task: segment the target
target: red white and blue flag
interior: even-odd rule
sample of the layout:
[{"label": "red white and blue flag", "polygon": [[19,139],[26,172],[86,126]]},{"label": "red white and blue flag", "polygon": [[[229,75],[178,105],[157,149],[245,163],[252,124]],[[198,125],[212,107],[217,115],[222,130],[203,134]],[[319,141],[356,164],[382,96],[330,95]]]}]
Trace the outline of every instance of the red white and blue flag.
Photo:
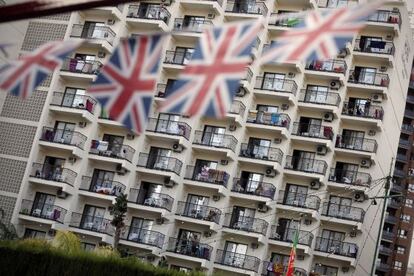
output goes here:
[{"label": "red white and blue flag", "polygon": [[226,24],[220,27],[206,29],[203,33],[193,54],[191,59],[184,69],[183,73],[179,77],[168,92],[167,97],[160,109],[162,112],[177,113],[189,116],[200,115],[211,117],[219,118],[224,116],[229,108],[240,85],[240,80],[247,74],[247,66],[251,60],[251,52],[258,33],[262,25],[261,20],[250,22],[250,21]]},{"label": "red white and blue flag", "polygon": [[13,95],[23,98],[29,97],[48,75],[52,73],[57,67],[62,65],[64,59],[79,46],[83,42],[67,40],[69,41],[55,41],[44,44],[32,53],[23,56],[19,59],[6,64],[0,67],[0,89],[8,92]]},{"label": "red white and blue flag", "polygon": [[306,13],[303,19],[298,21],[299,23],[290,30],[286,31],[279,36],[276,41],[272,41],[270,46],[263,54],[260,61],[261,63],[302,61],[315,60],[322,60],[335,57],[345,47],[347,42],[352,42],[354,35],[364,26],[369,15],[375,11],[383,2],[376,2],[373,4],[360,5],[353,7],[346,7],[330,10],[314,10]]},{"label": "red white and blue flag", "polygon": [[145,126],[152,103],[153,95],[160,66],[161,55],[164,44],[165,37],[161,35],[145,35],[137,37],[122,40],[116,49],[108,62],[101,70],[96,80],[87,91],[99,101],[103,110],[108,114],[110,118],[121,123],[138,134],[144,131]]}]

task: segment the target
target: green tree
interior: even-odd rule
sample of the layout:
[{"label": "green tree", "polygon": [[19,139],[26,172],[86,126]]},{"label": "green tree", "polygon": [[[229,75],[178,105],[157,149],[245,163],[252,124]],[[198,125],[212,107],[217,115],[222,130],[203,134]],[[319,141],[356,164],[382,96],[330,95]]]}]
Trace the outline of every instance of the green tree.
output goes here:
[{"label": "green tree", "polygon": [[71,232],[67,231],[57,231],[52,243],[54,247],[60,249],[65,252],[69,254],[73,254],[78,253],[82,250],[80,241],[79,237],[75,234]]},{"label": "green tree", "polygon": [[121,232],[125,226],[125,215],[127,211],[127,195],[122,193],[117,196],[111,212],[111,214],[113,217],[111,224],[115,227],[115,231],[113,245],[114,250],[118,250],[119,243],[120,237]]},{"label": "green tree", "polygon": [[15,227],[11,224],[4,221],[5,216],[5,212],[1,207],[0,210],[0,240],[13,240],[18,239],[18,236]]}]

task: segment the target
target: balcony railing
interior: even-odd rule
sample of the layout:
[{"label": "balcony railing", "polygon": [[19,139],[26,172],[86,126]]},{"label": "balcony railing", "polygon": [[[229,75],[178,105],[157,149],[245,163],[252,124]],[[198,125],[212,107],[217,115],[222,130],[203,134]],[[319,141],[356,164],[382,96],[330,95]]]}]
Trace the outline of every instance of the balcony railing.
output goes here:
[{"label": "balcony railing", "polygon": [[60,166],[51,165],[47,164],[33,163],[33,164],[30,176],[33,177],[51,181],[58,182],[62,182],[67,184],[71,186],[73,186],[76,178],[77,177],[77,173],[69,169],[65,168],[63,168]]},{"label": "balcony railing", "polygon": [[93,178],[88,176],[84,176],[83,175],[81,184],[79,188],[79,189],[96,193],[115,196],[125,193],[126,187],[125,185],[119,182],[111,180],[107,180],[97,179],[93,180]]},{"label": "balcony railing", "polygon": [[390,214],[387,214],[385,217],[385,222],[392,224],[397,224],[398,222],[398,218]]},{"label": "balcony railing", "polygon": [[347,65],[345,61],[343,60],[338,60],[333,59],[329,60],[317,60],[310,62],[306,64],[305,69],[315,71],[319,71],[337,73],[345,74],[347,69]]},{"label": "balcony railing", "polygon": [[70,227],[72,227],[91,231],[105,234],[110,235],[112,236],[114,233],[114,229],[112,225],[111,226],[111,221],[102,217],[94,216],[87,215],[78,213],[72,213],[71,221],[70,223]]},{"label": "balcony railing", "polygon": [[398,24],[400,28],[402,23],[401,16],[401,15],[400,11],[381,10],[377,10],[375,13],[369,16],[368,21],[372,22],[385,23],[394,24]]},{"label": "balcony railing", "polygon": [[[270,276],[277,275],[276,273],[279,272],[278,274],[282,275],[279,271],[280,268],[279,267],[280,263],[276,263],[265,261],[263,262],[262,275]],[[295,267],[294,266],[294,271],[293,275],[298,276],[306,276],[308,275],[307,271],[301,268]],[[286,273],[288,268],[288,266],[286,265],[284,266],[283,267],[283,273]],[[278,271],[275,271],[275,267],[277,267]]]},{"label": "balcony railing", "polygon": [[[405,171],[401,169],[395,168],[393,174],[394,176],[401,177],[405,177],[407,175]],[[403,190],[403,188],[399,188],[402,186],[398,185],[393,185],[392,188],[395,186],[395,188],[393,189]]]},{"label": "balcony railing", "polygon": [[114,41],[116,34],[110,27],[106,26],[102,26],[86,27],[85,25],[79,24],[74,24],[72,27],[71,37],[81,38],[88,39],[92,39],[105,40],[110,44],[112,45]]},{"label": "balcony railing", "polygon": [[247,67],[246,75],[245,76],[242,80],[242,81],[246,81],[251,82],[251,81],[253,77],[253,73],[250,68]]},{"label": "balcony railing", "polygon": [[96,100],[91,97],[85,95],[79,94],[74,94],[58,92],[53,92],[53,96],[52,98],[51,105],[77,109],[89,111],[92,114],[94,114],[95,107],[97,103]]},{"label": "balcony railing", "polygon": [[213,222],[217,224],[219,224],[220,219],[221,215],[221,210],[216,208],[204,205],[196,204],[188,202],[179,201],[177,207],[176,214],[181,216],[188,217],[200,220],[208,221]]},{"label": "balcony railing", "polygon": [[137,166],[139,167],[143,167],[156,170],[172,172],[178,175],[180,175],[182,167],[182,161],[176,158],[150,154],[145,153],[141,153],[140,152]]},{"label": "balcony railing", "polygon": [[[301,21],[301,18],[295,17],[295,13],[294,12],[291,12],[287,13],[272,13],[268,24],[270,25],[284,27],[294,27],[298,25]],[[281,16],[281,15],[285,16],[287,15],[291,15],[291,17],[283,19],[277,19],[277,16]]]},{"label": "balcony railing", "polygon": [[233,184],[232,191],[238,193],[252,195],[254,195],[268,198],[273,199],[276,191],[276,187],[273,184],[260,181],[255,181],[247,179],[239,178],[234,178],[233,180]]},{"label": "balcony railing", "polygon": [[250,144],[243,143],[241,144],[240,155],[238,156],[249,158],[261,160],[272,161],[281,164],[283,156],[283,152],[278,148],[269,147]]},{"label": "balcony railing", "polygon": [[388,255],[392,255],[394,251],[392,248],[386,247],[382,245],[380,245],[379,248],[379,253],[382,254]]},{"label": "balcony railing", "polygon": [[130,5],[128,9],[127,19],[128,18],[135,18],[151,20],[160,20],[168,24],[168,22],[171,16],[168,10],[160,5],[158,6],[152,5],[148,8],[146,12],[141,12],[140,10],[140,6],[139,4],[137,5]]},{"label": "balcony railing", "polygon": [[373,139],[359,138],[349,136],[337,135],[336,140],[336,144],[334,145],[338,148],[346,149],[351,150],[367,152],[374,153],[377,151],[377,144],[376,140]]},{"label": "balcony railing", "polygon": [[296,95],[298,88],[297,83],[293,80],[285,79],[281,79],[270,77],[265,77],[259,76],[257,77],[256,78],[255,86],[254,88],[258,90],[262,90],[275,92],[288,93],[295,95]]},{"label": "balcony railing", "polygon": [[300,171],[310,173],[321,174],[325,174],[328,166],[327,163],[323,160],[319,160],[311,158],[304,158],[296,156],[286,156],[286,162],[285,169],[288,169],[296,171]]},{"label": "balcony railing", "polygon": [[220,148],[229,149],[235,152],[235,149],[238,142],[236,138],[232,135],[224,134],[219,134],[211,132],[197,131],[195,131],[195,134],[193,144],[203,145],[204,146]]},{"label": "balcony railing", "polygon": [[236,214],[228,213],[225,216],[223,226],[232,229],[255,233],[266,235],[268,224],[265,220],[252,217],[242,216],[237,216]]},{"label": "balcony railing", "polygon": [[164,243],[165,235],[159,232],[141,228],[136,227],[126,226],[121,233],[120,238],[120,239],[137,243],[142,244],[154,246],[158,248],[162,249]]},{"label": "balcony railing", "polygon": [[407,108],[404,112],[404,116],[407,117],[409,117],[414,118],[414,110],[411,110]]},{"label": "balcony railing", "polygon": [[209,183],[214,184],[223,185],[221,186],[227,187],[228,179],[229,181],[230,176],[227,172],[210,168],[206,167],[201,167],[190,166],[190,165],[186,167],[186,173],[184,178],[196,181]]},{"label": "balcony railing", "polygon": [[314,138],[325,139],[332,140],[334,135],[332,127],[319,125],[320,124],[314,124],[295,122],[293,125],[292,134],[298,136]]},{"label": "balcony railing", "polygon": [[370,187],[370,186],[372,179],[370,174],[356,171],[331,168],[329,177],[329,181],[339,183],[354,185],[359,186]]},{"label": "balcony railing", "polygon": [[370,53],[379,54],[394,55],[395,49],[394,43],[389,41],[379,41],[375,40],[361,41],[360,39],[356,39],[354,47],[354,51],[359,52]]},{"label": "balcony railing", "polygon": [[338,106],[341,101],[341,97],[340,97],[339,93],[329,92],[325,92],[317,91],[302,89],[299,96],[299,102],[309,103],[314,104],[327,105]]},{"label": "balcony railing", "polygon": [[65,71],[73,73],[87,74],[91,74],[96,75],[98,74],[101,67],[102,67],[102,63],[98,61],[87,61],[79,59],[73,58],[66,58],[63,63],[62,68],[61,66],[61,71]]},{"label": "balcony railing", "polygon": [[241,3],[237,0],[228,0],[227,3],[225,11],[228,12],[234,13],[253,14],[261,15],[266,16],[268,12],[267,6],[266,6],[264,2],[255,2],[251,1],[249,2]]},{"label": "balcony railing", "polygon": [[395,239],[396,235],[394,232],[390,232],[390,231],[383,230],[382,235],[382,239],[388,240],[392,240],[391,241]]},{"label": "balcony railing", "polygon": [[289,128],[290,124],[290,118],[288,114],[282,113],[273,113],[254,110],[249,110],[249,112],[247,120],[248,123],[252,123],[264,125],[275,126]]},{"label": "balcony railing", "polygon": [[361,208],[359,208],[351,206],[332,203],[328,202],[323,204],[322,213],[322,215],[330,217],[359,222],[363,222],[365,214],[365,211]]},{"label": "balcony railing", "polygon": [[149,118],[147,124],[147,131],[159,133],[172,135],[181,136],[187,139],[188,140],[190,136],[191,132],[191,128],[187,123],[179,121],[168,120],[152,118]]},{"label": "balcony railing", "polygon": [[92,140],[90,152],[88,153],[92,154],[104,156],[114,158],[126,160],[130,162],[132,162],[133,157],[135,153],[135,149],[128,145],[111,145],[107,143],[109,142],[97,140]]},{"label": "balcony railing", "polygon": [[183,52],[181,51],[166,51],[166,53],[164,63],[169,64],[180,65],[184,65],[188,63],[191,59],[192,55],[192,52],[188,51]]},{"label": "balcony railing", "polygon": [[357,76],[354,70],[351,70],[350,73],[349,80],[347,80],[351,83],[367,85],[371,85],[383,87],[388,87],[389,85],[390,80],[388,74],[383,73],[369,72],[360,72]]},{"label": "balcony railing", "polygon": [[359,117],[365,118],[369,118],[381,120],[383,119],[384,111],[382,107],[382,106],[377,105],[365,104],[351,104],[348,102],[344,102],[342,113],[344,115]]},{"label": "balcony railing", "polygon": [[171,237],[170,237],[168,242],[167,251],[183,255],[209,260],[213,249],[210,245],[191,240],[185,239],[179,239]]},{"label": "balcony railing", "polygon": [[213,25],[213,23],[211,20],[201,19],[197,19],[193,18],[187,21],[183,18],[176,18],[174,21],[174,30],[184,31],[189,32],[193,32],[200,33],[206,28]]},{"label": "balcony railing", "polygon": [[246,110],[246,106],[240,101],[236,100],[233,100],[232,104],[229,111],[230,114],[234,114],[242,116],[244,116],[245,110]]},{"label": "balcony railing", "polygon": [[411,143],[410,142],[409,140],[406,140],[402,138],[399,139],[399,144],[403,146],[409,147]]},{"label": "balcony railing", "polygon": [[216,254],[215,263],[228,266],[244,269],[246,270],[258,272],[259,267],[260,263],[260,259],[254,256],[251,256],[223,250],[217,249]]},{"label": "balcony railing", "polygon": [[391,266],[390,265],[385,263],[379,262],[378,264],[377,262],[376,269],[381,271],[388,272],[391,270]]},{"label": "balcony railing", "polygon": [[143,189],[139,189],[131,188],[128,197],[128,201],[135,204],[160,208],[170,211],[171,211],[174,200],[171,196],[166,194],[160,193],[151,192],[147,190]]},{"label": "balcony railing", "polygon": [[388,200],[388,205],[387,203],[388,207],[389,207],[397,209],[401,208],[402,204],[403,203],[399,200],[391,198],[391,199]]},{"label": "balcony railing", "polygon": [[[293,228],[286,228],[286,229],[276,225],[272,225],[271,229],[270,238],[275,240],[292,243],[294,242],[296,233],[298,230]],[[299,230],[298,236],[298,244],[306,245],[307,246],[311,246],[314,237],[312,233],[308,231]]]},{"label": "balcony railing", "polygon": [[54,205],[48,204],[41,202],[23,199],[20,211],[20,214],[26,215],[34,217],[38,217],[44,219],[55,221],[60,223],[64,223],[64,220],[67,213],[67,210],[61,207]]},{"label": "balcony railing", "polygon": [[305,194],[301,193],[284,191],[279,191],[279,194],[278,203],[283,205],[297,207],[315,210],[319,210],[321,200],[319,197],[312,195]]},{"label": "balcony railing", "polygon": [[359,1],[355,0],[339,0],[341,1],[333,0],[319,0],[318,3],[318,7],[321,8],[333,8],[348,7],[352,7],[357,5]]},{"label": "balcony railing", "polygon": [[356,244],[352,243],[344,242],[336,240],[319,237],[316,238],[315,250],[332,254],[344,256],[354,258],[356,258],[358,251],[358,247]]},{"label": "balcony railing", "polygon": [[75,146],[81,149],[83,149],[87,138],[86,136],[78,132],[70,130],[52,128],[50,127],[43,127],[42,132],[40,139],[41,141],[45,141],[49,142]]}]

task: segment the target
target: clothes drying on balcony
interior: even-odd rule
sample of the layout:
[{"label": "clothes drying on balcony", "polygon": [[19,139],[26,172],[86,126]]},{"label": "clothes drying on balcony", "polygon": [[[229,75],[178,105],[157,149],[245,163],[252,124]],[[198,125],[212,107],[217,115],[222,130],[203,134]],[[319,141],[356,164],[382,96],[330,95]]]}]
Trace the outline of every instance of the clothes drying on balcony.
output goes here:
[{"label": "clothes drying on balcony", "polygon": [[332,127],[324,126],[323,129],[323,135],[324,137],[330,139],[330,141],[333,137],[333,131]]},{"label": "clothes drying on balcony", "polygon": [[229,174],[227,172],[218,170],[212,169],[206,166],[201,167],[201,172],[197,175],[196,179],[200,181],[204,181],[214,183],[221,183],[226,184],[229,178]]}]

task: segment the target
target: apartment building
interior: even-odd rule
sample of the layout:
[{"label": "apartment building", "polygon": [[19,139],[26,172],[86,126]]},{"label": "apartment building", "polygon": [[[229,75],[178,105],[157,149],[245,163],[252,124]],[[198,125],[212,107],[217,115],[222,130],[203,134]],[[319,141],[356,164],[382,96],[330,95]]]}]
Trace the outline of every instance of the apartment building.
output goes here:
[{"label": "apartment building", "polygon": [[[1,194],[1,202],[22,236],[51,238],[58,229],[71,230],[79,235],[86,249],[113,241],[110,209],[116,195],[122,192],[128,193],[127,227],[122,233],[120,243],[125,251],[154,264],[165,258],[170,268],[182,270],[201,270],[207,273],[221,272],[227,275],[271,275],[286,268],[294,234],[299,231],[298,253],[295,267],[296,275],[369,275],[374,258],[373,254],[379,227],[381,199],[375,207],[368,198],[383,193],[384,177],[388,175],[391,158],[396,155],[403,117],[400,107],[405,105],[413,48],[407,9],[403,1],[394,1],[370,17],[366,27],[334,60],[251,65],[229,113],[224,119],[192,118],[157,112],[157,106],[164,101],[170,87],[190,58],[201,31],[206,26],[218,26],[224,22],[262,18],[266,18],[265,31],[258,35],[252,57],[256,59],[277,35],[298,23],[294,13],[307,9],[328,9],[357,3],[350,1],[318,1],[311,0],[243,1],[178,0],[174,1],[142,1],[132,4],[40,18],[30,21],[21,52],[29,51],[48,40],[89,38],[87,42],[44,82],[28,101],[23,102],[10,96],[6,97],[0,114]],[[153,31],[172,31],[163,58],[162,68],[146,132],[138,137],[102,112],[94,99],[85,94],[85,90],[92,81],[120,38]],[[275,13],[292,13],[292,19],[277,21],[270,17]]]}]

